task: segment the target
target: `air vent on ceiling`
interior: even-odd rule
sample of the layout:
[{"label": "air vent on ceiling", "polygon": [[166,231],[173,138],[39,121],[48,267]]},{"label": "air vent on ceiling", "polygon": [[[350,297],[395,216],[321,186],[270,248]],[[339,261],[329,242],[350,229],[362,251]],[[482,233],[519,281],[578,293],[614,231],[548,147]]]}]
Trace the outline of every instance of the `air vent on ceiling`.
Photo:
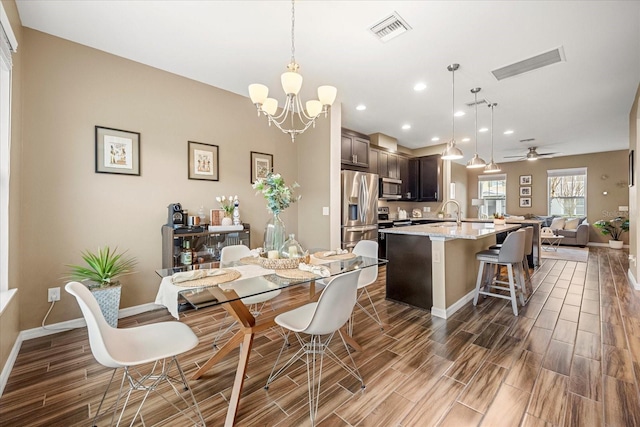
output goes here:
[{"label": "air vent on ceiling", "polygon": [[524,143],[527,143],[535,141],[535,138],[531,138],[527,139],[523,139],[518,142]]},{"label": "air vent on ceiling", "polygon": [[559,48],[543,53],[504,67],[492,71],[492,73],[498,81],[534,70],[560,62],[565,62],[566,60],[563,47],[559,47]]},{"label": "air vent on ceiling", "polygon": [[396,11],[393,14],[387,17],[370,27],[370,31],[383,42],[386,42],[412,29],[412,28]]},{"label": "air vent on ceiling", "polygon": [[[489,104],[488,103],[486,99],[481,99],[477,100],[477,102],[478,105],[487,104]],[[474,107],[476,104],[476,102],[474,101],[470,102],[465,104],[469,107]]]}]

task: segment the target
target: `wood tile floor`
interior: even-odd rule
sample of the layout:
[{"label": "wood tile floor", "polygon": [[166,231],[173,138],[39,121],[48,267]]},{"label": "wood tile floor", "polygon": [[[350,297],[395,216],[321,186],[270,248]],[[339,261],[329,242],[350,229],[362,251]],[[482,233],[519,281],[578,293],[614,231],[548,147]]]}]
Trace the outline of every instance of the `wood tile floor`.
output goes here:
[{"label": "wood tile floor", "polygon": [[[354,355],[367,384],[365,390],[342,370],[329,363],[324,368],[319,426],[640,426],[640,292],[632,290],[626,278],[627,252],[591,247],[587,263],[547,259],[534,276],[537,292],[518,318],[514,317],[507,301],[488,298],[475,307],[470,303],[448,320],[431,317],[429,313],[384,300],[384,268],[372,294],[384,321],[390,325],[383,333],[366,316],[358,315],[354,334],[365,350]],[[0,426],[88,426],[111,372],[96,363],[90,351],[85,329],[79,329],[24,342],[0,402]],[[266,391],[262,388],[282,342],[277,333],[269,332],[255,341],[237,424],[243,426],[291,426],[308,425],[306,374],[302,364],[295,365]],[[237,360],[235,351],[200,380],[190,382],[209,426],[222,426]],[[223,315],[221,308],[187,313],[183,319],[200,336],[200,346],[180,358],[188,375],[210,355],[213,336]],[[184,426],[184,422],[169,417],[161,399],[153,397],[145,406],[147,425]],[[120,320],[121,327],[171,319],[164,309]],[[109,425],[102,419],[98,425]]]}]

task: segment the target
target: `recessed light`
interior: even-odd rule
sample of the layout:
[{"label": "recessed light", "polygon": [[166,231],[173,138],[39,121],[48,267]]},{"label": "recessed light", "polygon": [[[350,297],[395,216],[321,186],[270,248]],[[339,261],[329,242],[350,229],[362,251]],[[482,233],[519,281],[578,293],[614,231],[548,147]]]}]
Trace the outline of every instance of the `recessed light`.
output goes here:
[{"label": "recessed light", "polygon": [[485,127],[478,129],[478,132],[487,132],[489,129]]},{"label": "recessed light", "polygon": [[417,83],[414,87],[413,89],[416,91],[422,91],[426,89],[427,87],[428,86],[424,83]]},{"label": "recessed light", "polygon": [[455,112],[454,116],[456,117],[460,117],[465,115],[466,113],[463,111],[459,111]]},{"label": "recessed light", "polygon": [[465,142],[469,142],[470,140],[471,139],[467,137],[465,138],[464,138],[460,141]]},{"label": "recessed light", "polygon": [[506,130],[505,132],[504,130],[504,135],[509,135],[514,133],[514,131],[512,130]]},{"label": "recessed light", "polygon": [[409,124],[404,124],[403,126],[402,124],[402,129],[405,130],[407,130],[411,128],[411,125]]},{"label": "recessed light", "polygon": [[431,140],[431,141],[436,142],[440,140],[440,138],[438,137],[433,137]]},{"label": "recessed light", "polygon": [[356,108],[356,110],[361,111],[366,110],[367,107],[364,105],[363,104],[359,104]]}]

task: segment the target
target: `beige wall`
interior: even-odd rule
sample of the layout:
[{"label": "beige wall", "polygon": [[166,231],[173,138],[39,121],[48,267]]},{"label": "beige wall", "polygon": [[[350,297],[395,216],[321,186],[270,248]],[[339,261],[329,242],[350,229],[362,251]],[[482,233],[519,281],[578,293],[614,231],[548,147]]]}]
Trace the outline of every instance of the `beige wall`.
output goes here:
[{"label": "beige wall", "polygon": [[629,142],[629,150],[634,150],[635,159],[634,172],[634,179],[635,185],[629,188],[629,214],[630,222],[629,245],[629,254],[635,257],[636,262],[629,262],[629,269],[636,283],[640,283],[639,271],[637,263],[638,247],[638,242],[640,239],[640,233],[638,217],[640,215],[638,203],[638,188],[640,188],[638,169],[640,166],[640,134],[638,130],[640,127],[640,86],[639,84],[629,118],[629,131],[630,135]]},{"label": "beige wall", "polygon": [[[10,177],[9,224],[9,263],[8,280],[10,289],[18,288],[20,281],[20,272],[21,248],[24,247],[18,233],[21,221],[20,210],[20,202],[22,143],[22,75],[24,51],[22,29],[16,6],[14,1],[2,0],[2,4],[10,22],[11,27],[18,42],[18,52],[12,55],[13,66],[12,76],[11,145],[10,161],[11,165]],[[24,292],[19,291],[0,315],[0,371],[4,368],[19,332],[19,301],[22,296],[24,300]]]},{"label": "beige wall", "polygon": [[[24,151],[21,217],[25,259],[21,266],[20,293],[31,296],[20,300],[20,329],[38,327],[48,307],[46,288],[64,285],[65,264],[80,262],[80,250],[107,244],[128,250],[140,260],[137,274],[126,277],[121,308],[153,302],[160,281],[154,270],[160,267],[161,255],[160,226],[166,222],[168,204],[178,202],[194,213],[202,204],[206,209],[217,208],[216,195],[239,195],[241,219],[251,224],[252,246],[261,244],[264,225],[269,216],[262,196],[256,196],[250,184],[250,151],[273,153],[275,169],[291,184],[298,178],[298,148],[303,144],[323,145],[323,126],[316,134],[292,144],[288,137],[258,117],[247,98],[35,31],[24,28]],[[94,173],[94,125],[141,132],[141,177]],[[187,180],[187,142],[191,140],[220,146],[220,182]],[[305,181],[299,191],[303,199],[282,214],[288,231],[298,233],[298,209],[306,209],[305,203],[315,202]],[[65,292],[47,322],[52,323],[79,317],[80,313],[75,302]]]},{"label": "beige wall", "polygon": [[[591,224],[600,219],[612,219],[620,206],[625,206],[629,204],[629,195],[627,183],[627,174],[628,154],[627,150],[536,160],[532,162],[527,161],[503,163],[499,164],[503,171],[507,176],[507,213],[514,215],[547,215],[547,170],[583,167],[587,167],[587,220]],[[519,175],[532,175],[532,208],[519,208]],[[470,190],[468,194],[468,203],[470,206],[471,198],[477,198],[477,176],[483,172],[470,169],[468,173]],[[590,237],[590,242],[606,243],[608,239],[591,226]],[[624,233],[624,241],[628,243],[628,233]],[[603,191],[607,191],[607,196],[603,195]]]}]

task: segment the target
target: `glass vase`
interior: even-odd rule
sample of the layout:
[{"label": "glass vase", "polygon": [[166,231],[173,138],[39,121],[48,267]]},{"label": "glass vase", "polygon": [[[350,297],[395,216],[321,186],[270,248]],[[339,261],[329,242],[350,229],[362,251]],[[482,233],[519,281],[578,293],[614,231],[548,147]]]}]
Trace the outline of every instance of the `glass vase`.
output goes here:
[{"label": "glass vase", "polygon": [[264,237],[264,251],[266,252],[276,250],[274,251],[279,251],[286,239],[286,235],[285,228],[284,224],[280,218],[278,213],[274,213],[271,219],[267,223],[265,228]]}]

